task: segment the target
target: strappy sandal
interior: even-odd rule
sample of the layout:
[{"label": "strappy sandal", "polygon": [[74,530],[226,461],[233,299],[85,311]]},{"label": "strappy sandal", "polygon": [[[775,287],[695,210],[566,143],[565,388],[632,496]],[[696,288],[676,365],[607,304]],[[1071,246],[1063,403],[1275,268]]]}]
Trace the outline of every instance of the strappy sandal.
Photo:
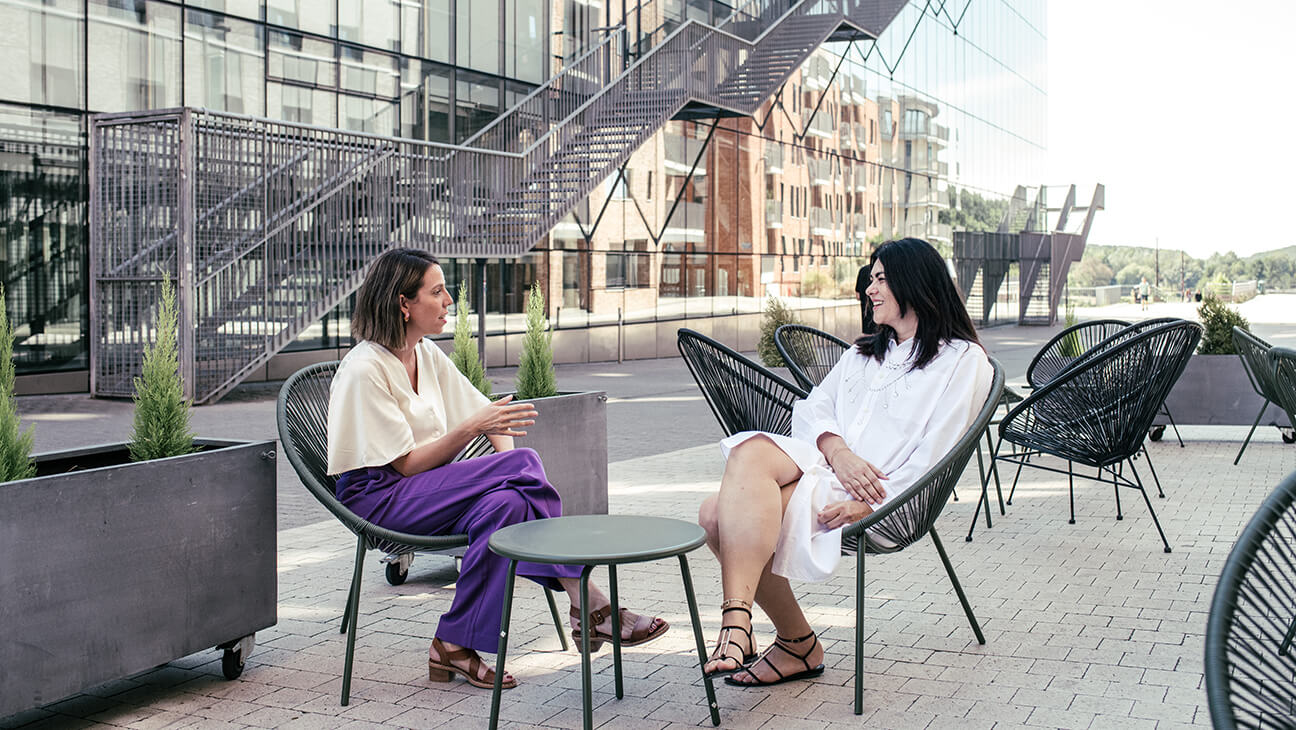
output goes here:
[{"label": "strappy sandal", "polygon": [[[818,643],[816,633],[812,632],[806,636],[791,640],[780,637],[764,652],[756,662],[743,668],[754,681],[748,682],[736,680],[732,675],[725,678],[727,684],[743,687],[756,687],[769,686],[802,679],[817,677],[823,674],[825,666],[821,663],[815,667],[810,666],[808,658]],[[775,648],[800,661],[806,669],[789,675],[784,675],[768,657]],[[778,676],[776,680],[762,680],[752,671],[762,662]],[[799,654],[788,648],[787,644],[798,644],[814,638],[803,654]]]},{"label": "strappy sandal", "polygon": [[[485,689],[494,689],[495,671],[486,666],[476,652],[465,648],[450,651],[439,638],[434,638],[429,651],[428,667],[429,671],[429,680],[435,682],[451,682],[456,674],[460,674],[473,686]],[[501,683],[502,689],[510,689],[517,686],[516,678],[507,675]],[[467,668],[456,666],[451,662],[465,659],[469,659]]]},{"label": "strappy sandal", "polygon": [[[629,637],[621,639],[621,646],[637,646],[657,639],[669,630],[669,623],[657,617],[638,615],[634,620]],[[603,644],[614,641],[612,634],[600,631],[597,627],[610,617],[611,605],[590,611],[590,620],[595,627],[590,637],[590,652],[599,650]],[[572,607],[570,613],[573,628],[571,635],[574,641],[579,645],[582,639],[579,608]],[[626,626],[626,618],[629,611],[625,608],[620,608],[621,628]]]},{"label": "strappy sandal", "polygon": [[[744,669],[744,665],[756,659],[756,647],[750,626],[752,616],[749,602],[741,599],[727,599],[722,604],[722,617],[729,612],[744,612],[748,618],[748,628],[737,626],[722,626],[716,647],[708,658],[708,663],[726,660],[738,662],[738,666],[731,669],[718,669],[709,673],[707,677],[726,677]],[[744,650],[732,636],[735,631],[745,635],[748,649]],[[730,646],[739,650],[741,659],[729,653]]]}]

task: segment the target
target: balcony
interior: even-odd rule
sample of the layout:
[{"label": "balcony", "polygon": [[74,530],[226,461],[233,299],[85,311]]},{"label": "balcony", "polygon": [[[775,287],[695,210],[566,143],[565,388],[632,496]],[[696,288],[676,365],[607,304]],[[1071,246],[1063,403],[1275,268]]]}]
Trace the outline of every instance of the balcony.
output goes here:
[{"label": "balcony", "polygon": [[[663,133],[664,161],[665,169],[671,174],[687,175],[704,146],[704,140],[675,134]],[[698,164],[694,175],[704,175],[706,171],[706,160],[705,155]]]},{"label": "balcony", "polygon": [[832,185],[834,176],[833,173],[833,164],[831,159],[819,159],[807,158],[806,163],[811,185]]},{"label": "balcony", "polygon": [[827,209],[813,206],[809,209],[810,226],[812,235],[834,238],[840,238],[842,227],[840,215],[834,216],[833,212]]},{"label": "balcony", "polygon": [[766,174],[781,174],[783,171],[783,149],[780,143],[766,143],[763,154]]},{"label": "balcony", "polygon": [[781,201],[769,199],[765,201],[765,216],[766,228],[783,228],[783,214]]},{"label": "balcony", "polygon": [[836,135],[836,125],[827,109],[821,107],[811,119],[811,113],[815,110],[808,108],[802,111],[802,127],[807,135],[815,136],[827,140],[833,139]]}]

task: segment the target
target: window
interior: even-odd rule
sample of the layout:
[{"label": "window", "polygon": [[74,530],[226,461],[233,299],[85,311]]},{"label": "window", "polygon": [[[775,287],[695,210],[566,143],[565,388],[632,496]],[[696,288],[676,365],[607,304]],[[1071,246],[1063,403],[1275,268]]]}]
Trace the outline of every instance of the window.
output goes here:
[{"label": "window", "polygon": [[631,172],[629,169],[620,171],[615,180],[612,187],[611,198],[615,200],[623,200],[631,198],[630,189],[630,180]]}]

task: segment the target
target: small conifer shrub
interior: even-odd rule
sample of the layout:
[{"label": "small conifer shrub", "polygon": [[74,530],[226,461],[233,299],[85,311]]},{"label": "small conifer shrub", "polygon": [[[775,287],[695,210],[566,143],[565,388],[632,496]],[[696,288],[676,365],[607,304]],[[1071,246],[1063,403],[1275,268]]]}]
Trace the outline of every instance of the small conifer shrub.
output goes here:
[{"label": "small conifer shrub", "polygon": [[456,320],[454,332],[454,343],[450,358],[457,368],[472,384],[479,391],[488,398],[492,398],[492,388],[475,344],[469,317],[468,285],[460,285],[456,308]]},{"label": "small conifer shrub", "polygon": [[186,454],[196,451],[189,422],[191,402],[184,398],[182,381],[179,372],[177,331],[178,321],[176,295],[169,276],[164,275],[154,343],[145,346],[141,376],[135,378],[134,423],[129,449],[132,461],[142,461]]},{"label": "small conifer shrub", "polygon": [[757,347],[757,353],[765,367],[785,367],[786,365],[775,344],[774,334],[778,327],[787,324],[796,324],[800,323],[794,312],[777,297],[769,296],[767,300],[761,323],[761,334]]},{"label": "small conifer shrub", "polygon": [[35,476],[36,468],[30,457],[33,441],[33,428],[29,427],[25,432],[21,430],[14,400],[15,370],[13,359],[13,344],[12,327],[8,318],[4,290],[0,285],[0,482],[22,479]]},{"label": "small conifer shrub", "polygon": [[526,328],[517,376],[516,399],[533,399],[557,395],[556,379],[551,346],[552,332],[546,332],[548,325],[544,312],[544,299],[538,286],[533,285],[528,298]]},{"label": "small conifer shrub", "polygon": [[1236,326],[1249,331],[1251,325],[1236,309],[1227,305],[1214,295],[1207,294],[1198,308],[1198,316],[1204,329],[1198,350],[1199,354],[1238,354],[1232,340],[1232,329]]}]

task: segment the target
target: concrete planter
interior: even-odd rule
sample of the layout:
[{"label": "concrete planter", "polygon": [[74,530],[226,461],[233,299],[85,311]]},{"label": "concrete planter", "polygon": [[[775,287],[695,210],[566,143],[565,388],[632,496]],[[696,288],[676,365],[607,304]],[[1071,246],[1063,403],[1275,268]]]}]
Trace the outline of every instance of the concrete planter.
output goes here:
[{"label": "concrete planter", "polygon": [[[1166,406],[1177,423],[1209,425],[1252,425],[1263,401],[1251,385],[1238,355],[1198,355],[1191,357],[1185,370],[1166,399]],[[1259,424],[1290,428],[1290,424],[1286,415],[1277,405],[1269,404]],[[1161,425],[1167,423],[1162,414],[1156,422]]]},{"label": "concrete planter", "polygon": [[239,676],[254,633],[277,622],[275,442],[198,441],[204,450],[184,456],[130,464],[126,443],[37,455],[39,477],[0,484],[0,652],[5,668],[0,686],[0,717],[56,701],[98,683],[130,675],[213,646],[226,648],[223,666],[227,677]]},{"label": "concrete planter", "polygon": [[562,497],[563,513],[568,515],[607,514],[608,505],[607,398],[605,391],[563,394],[532,400],[538,413],[536,424],[527,429],[528,435],[515,440],[516,446],[532,448],[539,454],[549,479]]}]

